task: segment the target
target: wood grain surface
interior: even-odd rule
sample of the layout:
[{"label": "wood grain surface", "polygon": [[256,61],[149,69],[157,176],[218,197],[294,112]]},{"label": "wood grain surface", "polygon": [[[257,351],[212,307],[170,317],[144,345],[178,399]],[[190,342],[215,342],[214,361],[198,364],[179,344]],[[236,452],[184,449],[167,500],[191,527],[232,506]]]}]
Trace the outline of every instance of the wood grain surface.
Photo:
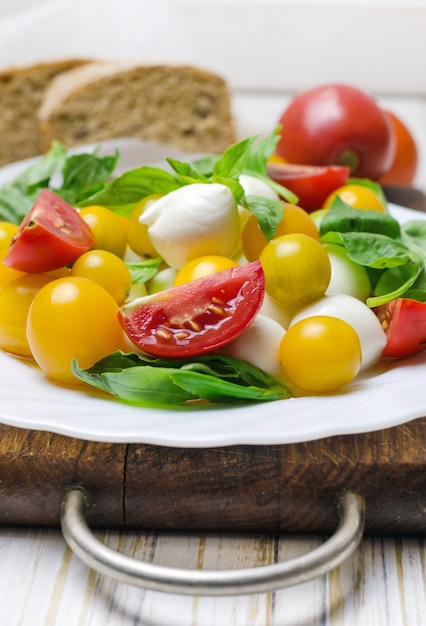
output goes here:
[{"label": "wood grain surface", "polygon": [[113,444],[89,442],[54,434],[0,426],[0,524],[55,526],[59,524],[61,500],[66,488],[82,485],[90,497],[91,505],[88,520],[91,525],[102,528],[307,533],[332,532],[338,523],[337,504],[343,492],[350,490],[362,496],[366,505],[366,532],[371,534],[424,536],[426,527],[426,417],[394,428],[348,436],[337,436],[300,444],[263,446],[236,446],[194,449],[132,444]]}]

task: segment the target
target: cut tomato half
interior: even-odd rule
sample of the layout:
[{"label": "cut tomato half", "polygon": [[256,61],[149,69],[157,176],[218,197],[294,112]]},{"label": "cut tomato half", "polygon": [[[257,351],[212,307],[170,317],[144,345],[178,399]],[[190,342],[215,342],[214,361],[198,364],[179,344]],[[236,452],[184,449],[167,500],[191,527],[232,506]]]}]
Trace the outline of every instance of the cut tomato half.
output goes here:
[{"label": "cut tomato half", "polygon": [[426,347],[426,303],[406,298],[398,298],[388,303],[375,308],[375,312],[385,331],[387,336],[387,344],[383,352],[383,356],[394,358],[404,358],[423,351]]},{"label": "cut tomato half", "polygon": [[203,278],[137,300],[122,307],[119,313],[120,322],[132,342],[144,351],[155,356],[174,358],[184,358],[212,351],[228,343],[242,333],[250,324],[262,305],[265,289],[265,283],[263,271],[259,260],[255,262],[221,271]]},{"label": "cut tomato half", "polygon": [[33,206],[22,222],[12,241],[7,255],[3,263],[17,270],[29,273],[43,273],[66,266],[92,247],[94,241],[90,228],[74,208],[50,190],[46,188],[42,190]]},{"label": "cut tomato half", "polygon": [[316,166],[269,162],[267,168],[268,176],[273,180],[293,192],[298,198],[298,205],[308,212],[312,212],[321,208],[324,202],[330,193],[347,182],[350,171],[348,167],[344,166]]}]

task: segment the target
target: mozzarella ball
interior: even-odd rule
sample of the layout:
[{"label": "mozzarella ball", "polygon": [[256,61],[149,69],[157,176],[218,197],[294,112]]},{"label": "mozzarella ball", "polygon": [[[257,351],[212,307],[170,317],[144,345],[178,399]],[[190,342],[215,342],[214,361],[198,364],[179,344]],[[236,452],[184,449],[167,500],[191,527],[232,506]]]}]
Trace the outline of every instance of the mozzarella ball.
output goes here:
[{"label": "mozzarella ball", "polygon": [[140,217],[140,222],[148,225],[148,234],[158,253],[170,267],[179,269],[189,261],[200,256],[213,255],[232,257],[238,246],[240,233],[240,226],[238,210],[233,194],[227,186],[220,184],[197,184],[187,185],[171,192],[149,205]]},{"label": "mozzarella ball", "polygon": [[269,294],[265,293],[263,302],[260,311],[261,314],[270,318],[271,318],[277,322],[285,329],[287,329],[290,323],[291,319],[294,314],[294,310],[288,307],[284,304],[279,302],[272,298]]},{"label": "mozzarella ball", "polygon": [[354,297],[342,294],[327,295],[299,310],[291,319],[290,326],[294,325],[298,321],[305,318],[320,315],[326,315],[339,318],[351,325],[357,333],[360,339],[362,355],[362,361],[361,370],[365,370],[378,361],[387,343],[387,337],[377,317],[369,307],[358,299]]},{"label": "mozzarella ball", "polygon": [[330,260],[331,268],[331,278],[326,294],[344,294],[352,296],[364,302],[371,294],[371,283],[366,268],[356,263],[349,258],[344,247],[333,244],[324,244]]},{"label": "mozzarella ball", "polygon": [[220,352],[246,361],[260,368],[267,373],[275,378],[280,379],[283,375],[282,369],[278,355],[278,351],[281,340],[286,331],[279,323],[272,319],[262,315],[258,314],[251,324],[241,335],[219,350]]},{"label": "mozzarella ball", "polygon": [[260,196],[265,197],[269,199],[276,200],[280,199],[277,193],[265,182],[253,176],[245,174],[241,174],[239,177],[239,181],[244,190],[246,196]]}]

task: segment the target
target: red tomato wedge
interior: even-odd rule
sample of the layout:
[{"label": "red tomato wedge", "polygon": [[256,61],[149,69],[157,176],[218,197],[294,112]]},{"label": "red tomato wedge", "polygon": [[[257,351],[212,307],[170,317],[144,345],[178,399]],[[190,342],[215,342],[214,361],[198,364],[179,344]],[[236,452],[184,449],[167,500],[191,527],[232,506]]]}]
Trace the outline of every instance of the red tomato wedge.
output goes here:
[{"label": "red tomato wedge", "polygon": [[250,324],[262,305],[265,289],[265,283],[263,271],[259,260],[248,264],[224,270],[200,279],[137,300],[122,307],[119,313],[119,320],[131,341],[144,351],[155,356],[171,358],[184,358],[206,353],[219,348],[240,335]]},{"label": "red tomato wedge", "polygon": [[404,358],[423,351],[426,347],[426,303],[406,298],[399,298],[379,307],[374,310],[387,335],[388,342],[383,352],[383,356],[394,358]]},{"label": "red tomato wedge", "polygon": [[306,212],[310,212],[320,209],[330,193],[347,182],[350,171],[348,167],[344,166],[317,166],[290,164],[270,162],[267,167],[267,173],[270,178],[288,189],[298,196],[298,205],[303,208]]},{"label": "red tomato wedge", "polygon": [[42,190],[33,206],[21,224],[19,229],[12,240],[7,256],[3,262],[14,269],[29,273],[44,273],[65,266],[71,263],[78,257],[92,247],[94,241],[90,228],[74,208],[50,190],[46,188]]}]

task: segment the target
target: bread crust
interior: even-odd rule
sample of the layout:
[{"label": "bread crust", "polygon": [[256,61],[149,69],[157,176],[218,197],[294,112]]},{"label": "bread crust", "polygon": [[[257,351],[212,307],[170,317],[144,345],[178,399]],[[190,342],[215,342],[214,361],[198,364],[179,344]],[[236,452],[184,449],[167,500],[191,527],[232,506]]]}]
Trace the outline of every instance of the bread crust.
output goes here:
[{"label": "bread crust", "polygon": [[164,143],[188,151],[220,153],[236,140],[231,108],[231,100],[228,88],[224,80],[216,74],[194,66],[154,62],[107,62],[97,61],[69,71],[53,79],[46,91],[39,113],[43,151],[48,150],[53,139],[57,139],[69,147],[85,143],[91,143],[117,137],[138,137],[158,143]]},{"label": "bread crust", "polygon": [[12,162],[41,154],[42,150],[39,122],[37,114],[38,109],[43,99],[46,88],[54,78],[63,72],[68,71],[88,63],[89,59],[60,59],[52,61],[13,67],[0,71],[0,166]]}]

